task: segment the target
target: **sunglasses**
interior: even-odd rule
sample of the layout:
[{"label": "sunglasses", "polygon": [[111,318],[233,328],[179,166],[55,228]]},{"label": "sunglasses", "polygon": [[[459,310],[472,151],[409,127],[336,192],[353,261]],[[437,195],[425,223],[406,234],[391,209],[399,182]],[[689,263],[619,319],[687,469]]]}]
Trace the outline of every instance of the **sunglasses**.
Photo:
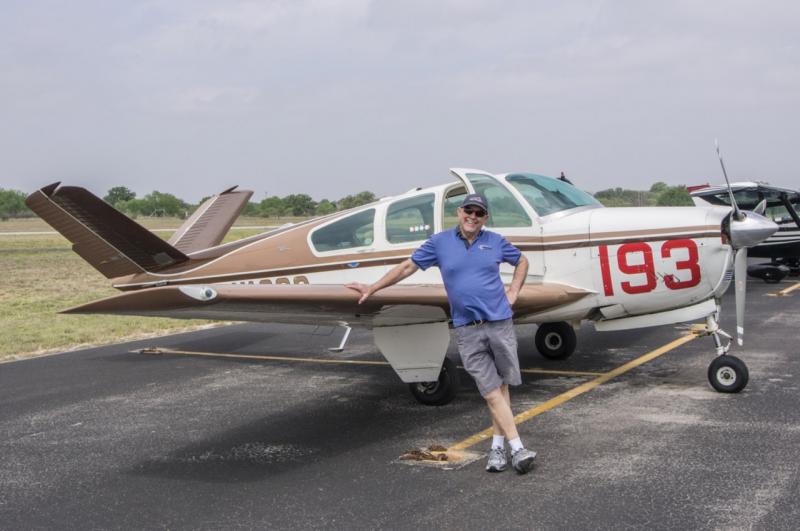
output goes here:
[{"label": "sunglasses", "polygon": [[466,208],[463,208],[464,213],[468,215],[474,215],[477,217],[481,218],[485,217],[488,213],[484,210],[479,208],[464,207]]}]

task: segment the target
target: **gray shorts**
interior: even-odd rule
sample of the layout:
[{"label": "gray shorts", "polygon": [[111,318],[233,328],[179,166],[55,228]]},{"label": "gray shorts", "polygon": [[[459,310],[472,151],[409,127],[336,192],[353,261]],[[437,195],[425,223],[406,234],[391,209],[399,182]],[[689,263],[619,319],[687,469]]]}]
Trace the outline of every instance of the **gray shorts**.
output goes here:
[{"label": "gray shorts", "polygon": [[517,352],[517,341],[512,319],[497,321],[490,321],[477,325],[468,325],[455,328],[455,333],[462,362],[467,372],[473,377],[482,396],[486,395],[504,384],[511,385],[518,385],[522,383]]}]

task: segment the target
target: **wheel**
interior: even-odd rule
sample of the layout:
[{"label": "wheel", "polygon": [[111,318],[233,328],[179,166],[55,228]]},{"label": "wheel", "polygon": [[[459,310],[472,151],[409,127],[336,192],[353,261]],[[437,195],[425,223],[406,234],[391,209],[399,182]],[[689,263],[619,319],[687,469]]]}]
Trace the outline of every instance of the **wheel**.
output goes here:
[{"label": "wheel", "polygon": [[419,382],[409,384],[410,391],[416,400],[425,405],[436,406],[446,405],[454,399],[458,391],[459,385],[459,374],[455,363],[448,358],[445,358],[443,364],[438,380],[433,382]]},{"label": "wheel", "polygon": [[556,360],[565,359],[571,355],[575,350],[577,341],[575,332],[572,326],[565,322],[557,322],[555,323],[544,323],[539,326],[535,336],[535,345],[540,354],[546,358]]},{"label": "wheel", "polygon": [[718,392],[729,393],[736,393],[744,389],[748,382],[749,378],[749,372],[745,363],[737,357],[729,355],[721,355],[714,359],[709,366],[708,371],[708,379],[711,384]]}]

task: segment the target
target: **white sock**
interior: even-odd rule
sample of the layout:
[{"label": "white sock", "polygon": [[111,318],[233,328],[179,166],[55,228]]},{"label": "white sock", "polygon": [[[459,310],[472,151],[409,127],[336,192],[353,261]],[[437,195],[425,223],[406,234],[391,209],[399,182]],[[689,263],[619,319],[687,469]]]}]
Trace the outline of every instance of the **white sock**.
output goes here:
[{"label": "white sock", "polygon": [[512,453],[514,453],[524,448],[523,444],[522,443],[521,438],[517,437],[517,438],[509,440],[509,444],[511,448]]},{"label": "white sock", "polygon": [[502,449],[504,448],[504,444],[505,438],[503,435],[493,435],[492,439],[492,443],[491,447],[494,448]]}]

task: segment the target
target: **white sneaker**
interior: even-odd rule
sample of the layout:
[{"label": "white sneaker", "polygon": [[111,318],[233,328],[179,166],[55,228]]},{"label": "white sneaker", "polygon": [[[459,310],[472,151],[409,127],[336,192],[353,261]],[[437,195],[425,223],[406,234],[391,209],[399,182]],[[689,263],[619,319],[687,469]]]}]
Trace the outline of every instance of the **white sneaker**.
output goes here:
[{"label": "white sneaker", "polygon": [[520,474],[524,474],[530,471],[533,467],[536,456],[536,452],[523,448],[522,448],[512,454],[512,465],[515,471]]}]

